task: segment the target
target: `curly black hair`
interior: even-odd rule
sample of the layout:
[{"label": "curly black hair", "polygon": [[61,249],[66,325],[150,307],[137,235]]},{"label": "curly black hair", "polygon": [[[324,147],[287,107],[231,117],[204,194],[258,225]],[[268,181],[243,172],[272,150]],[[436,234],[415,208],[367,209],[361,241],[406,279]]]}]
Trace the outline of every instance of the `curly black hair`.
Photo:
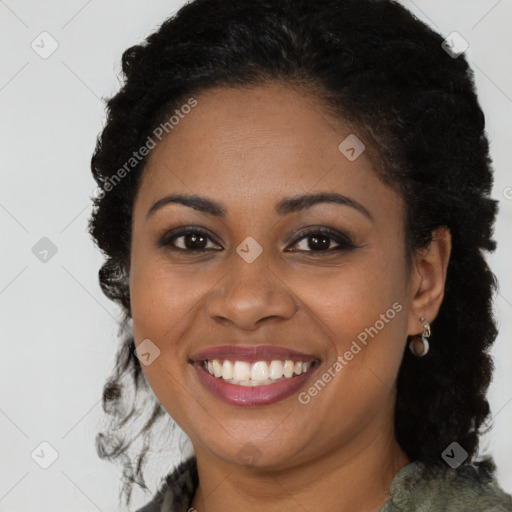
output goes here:
[{"label": "curly black hair", "polygon": [[[127,170],[126,164],[160,124],[189,99],[213,87],[240,87],[277,82],[312,89],[340,119],[353,123],[364,136],[378,176],[400,193],[406,204],[405,238],[408,262],[416,250],[428,246],[437,227],[448,226],[452,236],[452,251],[448,269],[444,300],[432,328],[431,349],[427,357],[416,358],[406,349],[398,376],[395,427],[397,441],[410,458],[432,466],[443,464],[440,453],[455,440],[468,452],[467,465],[477,455],[479,438],[490,411],[486,393],[494,369],[488,350],[498,334],[491,306],[497,285],[482,252],[496,249],[492,234],[498,203],[490,198],[493,176],[484,116],[476,96],[473,73],[465,58],[446,51],[443,38],[394,0],[194,0],[181,8],[142,43],[125,50],[122,59],[124,82],[120,91],[107,101],[107,119],[90,164],[99,188],[88,230],[107,258],[98,275],[103,292],[123,307],[122,342],[113,374],[104,387],[103,408],[112,420],[107,430],[96,437],[99,457],[124,460],[125,490],[129,504],[133,482],[146,489],[142,470],[148,442],[133,464],[128,449],[139,436],[147,440],[157,419],[166,413],[150,391],[137,357],[130,323],[129,271],[132,213],[134,200],[147,157],[140,158]],[[129,423],[145,409],[147,418],[139,429]],[[139,394],[151,397],[151,408],[146,400],[135,406]]]}]

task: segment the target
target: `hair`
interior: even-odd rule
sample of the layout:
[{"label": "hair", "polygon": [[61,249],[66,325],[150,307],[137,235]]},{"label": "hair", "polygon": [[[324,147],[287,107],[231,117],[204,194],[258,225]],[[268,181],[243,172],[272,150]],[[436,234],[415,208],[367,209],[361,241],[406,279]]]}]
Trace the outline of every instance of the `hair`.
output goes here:
[{"label": "hair", "polygon": [[[143,399],[138,410],[134,396],[152,395],[141,369],[129,324],[131,317],[128,279],[133,205],[147,157],[140,158],[115,186],[108,186],[114,176],[147,141],[157,126],[191,97],[214,87],[249,87],[277,82],[311,89],[343,120],[356,126],[374,158],[377,175],[401,194],[406,207],[404,235],[408,262],[416,251],[429,245],[436,229],[446,225],[452,234],[452,248],[442,305],[432,326],[431,349],[426,357],[416,358],[406,349],[398,376],[394,435],[409,458],[433,466],[444,464],[440,453],[455,440],[468,452],[467,465],[476,457],[480,435],[490,411],[486,393],[494,368],[488,351],[498,333],[491,305],[497,285],[482,252],[496,249],[492,236],[498,203],[489,197],[493,180],[485,120],[475,92],[474,76],[463,54],[456,58],[442,48],[443,38],[394,0],[196,0],[185,5],[140,44],[130,47],[122,54],[123,85],[107,102],[107,121],[97,141],[90,167],[99,188],[88,230],[107,259],[98,274],[103,293],[122,307],[124,332],[114,371],[104,387],[103,407],[111,422],[107,432],[99,433],[96,440],[99,457],[124,461],[124,490],[129,504],[133,482],[146,489],[143,473],[145,449],[135,457],[135,464],[127,454],[132,443],[142,435],[146,448],[153,425],[166,413],[153,395],[151,407]],[[141,429],[134,429],[132,422],[144,410],[148,416]]]}]

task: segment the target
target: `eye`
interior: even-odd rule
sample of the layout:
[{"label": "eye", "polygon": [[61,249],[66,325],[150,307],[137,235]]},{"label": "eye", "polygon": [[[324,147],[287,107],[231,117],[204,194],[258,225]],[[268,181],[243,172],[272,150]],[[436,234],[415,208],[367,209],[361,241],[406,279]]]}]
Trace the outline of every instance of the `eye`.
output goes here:
[{"label": "eye", "polygon": [[[303,245],[298,249],[307,252],[325,252],[346,251],[356,249],[357,247],[349,238],[347,235],[329,228],[314,228],[302,233],[302,234],[294,243],[294,245]],[[333,240],[338,246],[330,249],[330,247]]]},{"label": "eye", "polygon": [[[208,242],[212,240],[208,233],[203,229],[194,227],[184,227],[165,234],[157,243],[158,247],[169,247],[177,250],[195,252],[203,252],[211,250],[211,247],[208,247]],[[219,245],[215,242],[217,246]]]},{"label": "eye", "polygon": [[[312,228],[302,233],[293,244],[299,247],[299,251],[319,253],[317,252],[329,253],[340,251],[348,251],[358,248],[351,241],[347,235],[329,228]],[[188,226],[166,233],[157,243],[157,247],[166,247],[174,250],[200,253],[212,250],[223,250],[214,247],[220,247],[220,245],[212,239],[208,232],[198,227]],[[332,240],[336,243],[337,247],[331,248]]]}]

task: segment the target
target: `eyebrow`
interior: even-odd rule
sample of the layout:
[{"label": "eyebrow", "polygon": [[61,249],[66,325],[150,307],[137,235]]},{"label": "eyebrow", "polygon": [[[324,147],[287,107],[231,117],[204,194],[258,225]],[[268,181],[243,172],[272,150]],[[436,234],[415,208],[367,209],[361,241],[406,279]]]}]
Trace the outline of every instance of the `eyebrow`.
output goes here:
[{"label": "eyebrow", "polygon": [[[282,199],[275,206],[275,211],[280,217],[292,213],[305,210],[317,204],[324,203],[334,203],[350,207],[365,215],[368,219],[373,220],[373,218],[369,211],[361,204],[353,199],[339,193],[327,192],[299,195]],[[220,204],[206,197],[195,195],[171,194],[160,199],[153,204],[146,214],[147,219],[158,210],[169,204],[177,203],[190,207],[198,211],[209,214],[216,217],[223,218],[227,217],[227,210]]]}]

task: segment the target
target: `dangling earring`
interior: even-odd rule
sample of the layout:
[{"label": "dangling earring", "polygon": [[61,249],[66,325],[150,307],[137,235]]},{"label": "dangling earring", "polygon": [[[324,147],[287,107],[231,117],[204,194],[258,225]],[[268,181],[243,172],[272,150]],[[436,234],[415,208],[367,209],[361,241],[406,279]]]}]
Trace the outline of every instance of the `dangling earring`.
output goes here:
[{"label": "dangling earring", "polygon": [[[415,356],[419,357],[423,357],[428,353],[429,349],[429,344],[428,339],[431,334],[430,325],[426,318],[427,317],[422,317],[423,329],[422,334],[416,337],[409,343],[409,347],[411,351]],[[418,346],[421,342],[422,349],[418,350]]]}]

